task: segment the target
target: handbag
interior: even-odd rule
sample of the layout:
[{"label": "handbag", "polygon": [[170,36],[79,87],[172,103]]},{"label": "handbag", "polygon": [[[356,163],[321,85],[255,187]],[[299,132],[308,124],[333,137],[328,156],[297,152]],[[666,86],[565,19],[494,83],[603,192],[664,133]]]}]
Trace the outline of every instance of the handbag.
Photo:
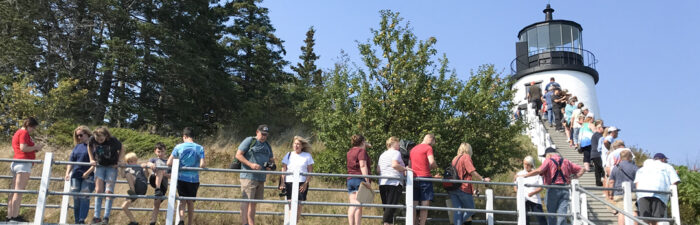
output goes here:
[{"label": "handbag", "polygon": [[362,182],[357,193],[357,200],[361,203],[366,204],[373,203],[375,194],[370,185],[371,184],[365,183],[367,182]]}]

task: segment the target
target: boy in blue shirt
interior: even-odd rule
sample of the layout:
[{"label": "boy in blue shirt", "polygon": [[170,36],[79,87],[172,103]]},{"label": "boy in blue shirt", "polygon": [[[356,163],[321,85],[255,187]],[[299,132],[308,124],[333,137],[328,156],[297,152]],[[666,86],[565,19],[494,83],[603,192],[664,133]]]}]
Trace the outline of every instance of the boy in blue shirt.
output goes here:
[{"label": "boy in blue shirt", "polygon": [[[182,138],[184,143],[179,144],[173,149],[172,153],[167,162],[167,166],[172,166],[173,159],[177,157],[180,161],[180,168],[185,167],[197,167],[204,168],[206,165],[205,161],[204,148],[200,145],[193,142],[194,134],[191,127],[187,127],[183,129],[183,134]],[[178,195],[182,197],[196,197],[199,186],[199,175],[198,171],[188,171],[179,171],[177,179],[177,187]],[[184,218],[185,208],[187,206],[188,216],[188,225],[193,224],[194,208],[194,201],[190,200],[183,200],[179,210],[180,218]],[[184,225],[184,221],[180,220],[178,225]]]}]

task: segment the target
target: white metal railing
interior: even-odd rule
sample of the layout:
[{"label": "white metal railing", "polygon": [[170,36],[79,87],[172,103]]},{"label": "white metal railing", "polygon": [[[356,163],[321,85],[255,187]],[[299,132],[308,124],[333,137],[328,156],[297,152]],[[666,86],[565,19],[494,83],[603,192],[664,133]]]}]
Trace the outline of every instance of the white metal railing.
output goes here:
[{"label": "white metal railing", "polygon": [[[480,213],[485,214],[485,220],[474,220],[474,223],[484,223],[490,225],[495,223],[504,224],[525,224],[526,216],[544,216],[569,217],[576,224],[592,224],[587,217],[587,196],[598,200],[628,216],[629,222],[635,221],[644,224],[640,219],[645,220],[668,221],[680,224],[677,189],[675,185],[668,191],[647,191],[667,194],[671,194],[671,200],[672,218],[636,218],[630,215],[632,211],[631,195],[632,191],[629,184],[625,184],[625,209],[619,209],[587,191],[588,190],[619,190],[613,188],[581,187],[575,178],[570,185],[526,185],[521,177],[514,183],[490,182],[441,179],[437,178],[413,177],[413,173],[409,171],[405,179],[406,187],[406,205],[356,204],[341,202],[324,202],[298,201],[299,183],[294,183],[292,189],[292,200],[264,200],[232,199],[209,197],[201,197],[193,198],[176,196],[177,182],[170,182],[167,197],[160,197],[143,195],[105,194],[70,192],[70,182],[63,179],[50,177],[52,165],[90,165],[87,163],[54,161],[52,152],[47,152],[43,160],[35,160],[31,162],[43,163],[41,177],[29,177],[33,180],[40,180],[39,190],[18,190],[0,189],[0,193],[16,193],[37,194],[36,204],[22,205],[22,207],[36,207],[33,224],[43,224],[46,208],[60,208],[60,214],[59,223],[66,223],[70,206],[68,196],[97,196],[121,198],[127,198],[162,199],[167,201],[166,214],[166,224],[171,225],[179,220],[179,216],[176,212],[179,200],[213,201],[224,202],[249,202],[285,205],[285,209],[289,208],[290,215],[286,215],[287,210],[283,212],[257,212],[257,215],[267,215],[280,216],[284,215],[285,223],[296,225],[296,214],[298,205],[317,205],[343,207],[352,206],[383,208],[396,208],[405,210],[405,217],[396,217],[405,221],[407,225],[413,225],[414,210],[449,211],[456,211]],[[413,206],[413,189],[415,181],[482,184],[508,186],[518,186],[518,191],[516,197],[504,196],[495,196],[490,188],[485,191],[486,205],[484,209],[473,209],[429,206]],[[524,187],[562,188],[569,190],[571,199],[570,212],[565,214],[551,213],[526,212]],[[258,173],[279,175],[306,176],[341,177],[355,177],[377,179],[383,178],[396,179],[392,177],[339,174],[266,171],[257,171],[209,168],[197,168],[179,167],[179,160],[175,159],[172,167],[157,167],[161,169],[171,169],[171,177],[176,177],[181,170],[191,170],[211,172],[242,173]],[[494,209],[494,199],[516,200],[517,210],[502,210]],[[64,186],[62,192],[49,190],[50,181],[63,181]],[[46,198],[51,195],[62,195],[61,205],[49,205]],[[196,213],[238,214],[238,211],[211,210],[195,210]],[[503,215],[517,215],[517,221],[498,221],[494,218],[496,214]],[[304,213],[300,216],[325,217],[345,217],[347,215]],[[230,188],[236,187],[241,185],[208,184],[202,184],[202,186]],[[334,189],[310,188],[316,191],[346,191],[343,189]],[[381,219],[382,216],[366,215],[362,218],[375,219]],[[29,161],[13,159],[0,159],[0,162]],[[152,211],[147,208],[135,208],[134,211]],[[429,221],[446,221],[441,218],[429,218]],[[267,189],[277,189],[268,185]],[[0,176],[0,178],[9,178],[9,176]],[[634,190],[641,193],[646,190]],[[116,183],[126,183],[120,180]],[[440,192],[435,195],[445,195]],[[118,210],[121,208],[112,208]]]}]

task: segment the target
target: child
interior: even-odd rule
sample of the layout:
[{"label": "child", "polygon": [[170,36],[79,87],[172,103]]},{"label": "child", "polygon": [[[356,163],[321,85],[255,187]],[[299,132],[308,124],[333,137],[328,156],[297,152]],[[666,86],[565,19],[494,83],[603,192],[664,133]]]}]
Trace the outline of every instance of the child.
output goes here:
[{"label": "child", "polygon": [[[163,143],[159,142],[155,146],[154,152],[156,157],[150,159],[147,165],[151,169],[152,173],[149,177],[149,182],[151,186],[155,189],[155,196],[163,196],[167,192],[168,182],[168,178],[170,178],[170,170],[166,170],[158,169],[155,167],[167,166],[167,161],[168,157],[166,152],[166,148]],[[150,222],[150,225],[155,225],[162,201],[162,199],[154,199],[154,205]]]},{"label": "child", "polygon": [[[148,185],[145,173],[149,171],[142,168],[148,165],[144,163],[139,167],[126,167],[124,170],[124,176],[128,183],[130,189],[126,192],[130,195],[142,195],[146,194],[147,189]],[[129,209],[130,204],[138,199],[136,198],[128,198],[122,205],[122,209],[129,219],[130,221],[129,225],[139,225]],[[125,155],[125,160],[129,166],[138,165],[138,158],[135,153],[132,152]]]},{"label": "child", "polygon": [[[178,158],[180,161],[180,167],[196,167],[205,168],[205,158],[204,149],[201,145],[194,143],[194,134],[191,128],[187,127],[183,129],[182,135],[183,143],[177,145],[173,150],[167,162],[167,166],[172,166],[173,159]],[[179,172],[177,179],[177,187],[178,195],[182,197],[196,197],[199,186],[199,171],[184,170]],[[188,214],[188,221],[187,225],[193,225],[194,207],[194,200],[183,200],[180,206],[179,212],[181,220],[185,218],[185,208],[187,208]],[[180,220],[178,225],[184,225],[184,221]]]}]

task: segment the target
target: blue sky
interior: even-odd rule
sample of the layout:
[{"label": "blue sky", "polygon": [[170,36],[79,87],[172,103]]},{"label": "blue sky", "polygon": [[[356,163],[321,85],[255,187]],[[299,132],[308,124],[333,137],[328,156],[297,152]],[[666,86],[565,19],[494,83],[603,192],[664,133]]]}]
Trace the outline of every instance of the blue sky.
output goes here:
[{"label": "blue sky", "polygon": [[[676,164],[700,164],[700,145],[694,142],[700,140],[700,119],[695,113],[700,111],[700,0],[669,1],[612,1],[590,0],[586,1],[551,1],[555,19],[574,20],[583,26],[583,47],[596,55],[600,80],[596,87],[602,116],[607,125],[613,125],[622,129],[620,136],[628,145],[636,145],[652,153],[663,152]],[[380,10],[387,9],[400,13],[414,27],[414,32],[420,39],[437,38],[436,50],[448,56],[451,66],[462,80],[468,79],[470,71],[482,64],[493,64],[508,75],[511,63],[515,56],[516,33],[527,25],[544,20],[543,10],[548,1],[372,1],[368,0],[346,1],[333,1],[321,0],[297,1],[267,0],[261,5],[269,8],[271,21],[277,30],[276,35],[285,41],[286,59],[296,65],[307,29],[312,25],[317,29],[315,52],[321,56],[318,65],[324,69],[331,68],[343,49],[353,62],[360,62],[356,41],[364,42],[371,36],[370,29],[378,27]]]}]

